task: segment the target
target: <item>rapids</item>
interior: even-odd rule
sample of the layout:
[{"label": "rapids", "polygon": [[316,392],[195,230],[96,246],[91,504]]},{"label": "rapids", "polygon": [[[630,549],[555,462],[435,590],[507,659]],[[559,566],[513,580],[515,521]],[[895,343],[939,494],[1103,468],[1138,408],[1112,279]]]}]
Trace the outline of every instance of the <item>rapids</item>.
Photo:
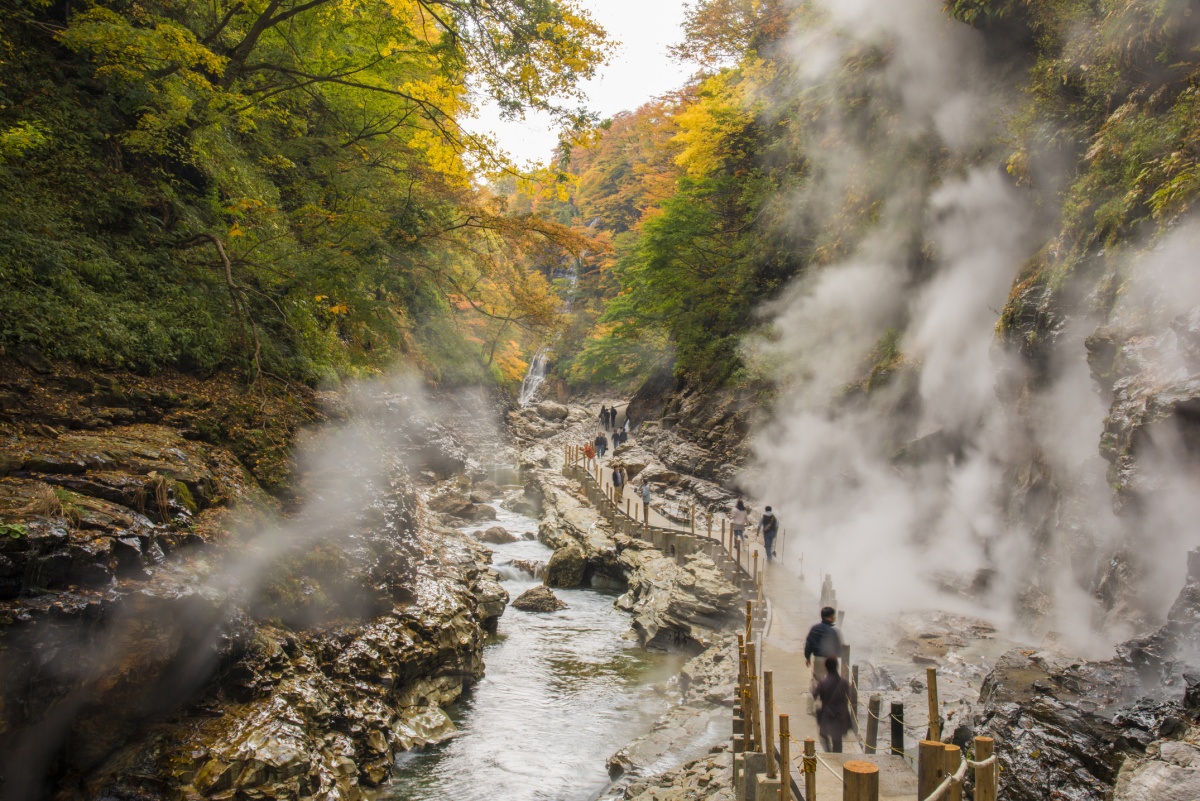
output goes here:
[{"label": "rapids", "polygon": [[[667,682],[680,671],[685,656],[644,651],[628,634],[630,617],[613,607],[615,592],[584,589],[554,590],[570,607],[557,613],[539,614],[507,608],[496,634],[485,648],[486,675],[450,712],[461,733],[454,739],[423,751],[408,752],[398,759],[396,774],[382,796],[385,801],[428,801],[453,798],[465,801],[588,800],[597,797],[610,783],[604,760],[647,729],[672,703]],[[541,583],[509,565],[513,559],[546,561],[552,551],[534,539],[492,546],[501,582],[512,598]],[[515,533],[536,532],[537,520],[499,507],[497,520],[463,528],[467,533],[498,524]]]}]

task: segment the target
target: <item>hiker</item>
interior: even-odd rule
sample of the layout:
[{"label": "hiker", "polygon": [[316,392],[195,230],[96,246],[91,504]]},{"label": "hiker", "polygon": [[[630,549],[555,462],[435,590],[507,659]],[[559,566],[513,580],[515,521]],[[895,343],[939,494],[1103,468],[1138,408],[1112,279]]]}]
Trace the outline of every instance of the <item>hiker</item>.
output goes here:
[{"label": "hiker", "polygon": [[614,466],[612,470],[612,485],[617,492],[619,498],[623,493],[623,479],[622,468]]},{"label": "hiker", "polygon": [[626,469],[623,465],[620,469],[621,475],[621,483],[623,487],[629,484],[629,477]]},{"label": "hiker", "polygon": [[852,726],[852,718],[849,705],[850,691],[850,683],[838,673],[838,658],[831,656],[824,660],[825,676],[819,681],[814,680],[811,691],[813,698],[821,703],[816,709],[820,737],[827,752],[842,753],[842,738]]},{"label": "hiker", "polygon": [[599,417],[600,427],[607,430],[608,424],[608,409],[602,404],[600,408]]},{"label": "hiker", "polygon": [[597,454],[599,458],[603,458],[607,449],[608,441],[603,432],[599,432],[594,442]]},{"label": "hiker", "polygon": [[763,539],[766,558],[768,563],[772,561],[775,554],[774,544],[779,530],[779,525],[777,517],[772,512],[772,507],[766,505],[763,516],[760,519],[757,530]]},{"label": "hiker", "polygon": [[731,513],[731,525],[733,536],[735,541],[740,543],[743,539],[745,530],[748,524],[749,514],[744,502],[739,497]]},{"label": "hiker", "polygon": [[836,660],[842,654],[842,645],[840,633],[835,627],[836,611],[831,607],[824,607],[821,611],[821,621],[813,626],[807,635],[804,652],[806,666],[811,666],[814,681],[824,677],[826,667],[825,660],[832,657]]},{"label": "hiker", "polygon": [[649,508],[651,495],[650,488],[647,480],[643,479],[641,483],[641,491],[643,504],[647,509]]},{"label": "hiker", "polygon": [[593,443],[589,443],[584,446],[583,452],[585,457],[589,461],[595,458],[596,454],[595,448]]}]

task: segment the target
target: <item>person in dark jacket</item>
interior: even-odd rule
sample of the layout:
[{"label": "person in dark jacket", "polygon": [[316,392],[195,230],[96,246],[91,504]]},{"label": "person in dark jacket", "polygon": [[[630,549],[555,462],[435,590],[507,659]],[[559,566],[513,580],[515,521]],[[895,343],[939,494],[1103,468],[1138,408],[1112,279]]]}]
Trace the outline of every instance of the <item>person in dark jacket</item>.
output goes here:
[{"label": "person in dark jacket", "polygon": [[594,442],[597,454],[599,458],[603,458],[607,449],[608,443],[607,438],[602,431],[597,436]]},{"label": "person in dark jacket", "polygon": [[850,683],[838,673],[838,660],[835,656],[824,659],[825,675],[821,680],[813,683],[812,692],[813,697],[821,702],[817,715],[820,736],[826,751],[834,753],[842,753],[842,740],[845,734],[852,726],[852,718],[849,705],[850,693]]},{"label": "person in dark jacket", "polygon": [[840,634],[835,627],[836,611],[831,607],[824,607],[821,611],[821,622],[813,626],[807,636],[804,651],[806,665],[811,667],[814,680],[821,680],[825,673],[825,660],[831,656],[836,661],[842,653],[842,644]]},{"label": "person in dark jacket", "polygon": [[777,517],[773,514],[771,506],[766,506],[763,514],[758,525],[758,530],[763,539],[766,558],[768,563],[772,561],[775,555],[775,544],[779,529],[779,522]]}]

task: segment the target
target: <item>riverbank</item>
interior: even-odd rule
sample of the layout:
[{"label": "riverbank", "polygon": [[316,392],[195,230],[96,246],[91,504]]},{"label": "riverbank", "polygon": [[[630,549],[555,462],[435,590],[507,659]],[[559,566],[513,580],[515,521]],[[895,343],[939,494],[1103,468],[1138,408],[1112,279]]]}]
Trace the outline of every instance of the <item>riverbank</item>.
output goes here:
[{"label": "riverbank", "polygon": [[[370,794],[391,775],[393,755],[454,733],[443,709],[482,675],[482,645],[508,599],[489,564],[489,549],[444,524],[479,508],[496,493],[471,451],[479,436],[477,420],[495,416],[488,399],[473,395],[429,397],[414,384],[379,385],[328,398],[261,395],[220,381],[101,376],[46,366],[13,371],[2,382],[4,440],[0,453],[0,566],[6,598],[0,604],[3,677],[0,719],[5,797],[25,799],[66,791],[79,798],[162,796],[359,798]],[[470,486],[467,508],[440,512],[433,504],[465,483]]]}]

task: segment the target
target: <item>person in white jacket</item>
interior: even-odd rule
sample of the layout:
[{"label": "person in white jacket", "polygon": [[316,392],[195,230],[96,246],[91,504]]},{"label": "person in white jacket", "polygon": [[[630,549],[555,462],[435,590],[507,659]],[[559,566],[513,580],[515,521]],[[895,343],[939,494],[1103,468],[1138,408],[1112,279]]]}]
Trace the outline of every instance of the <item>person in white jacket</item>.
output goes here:
[{"label": "person in white jacket", "polygon": [[743,540],[745,530],[748,525],[749,513],[743,501],[739,497],[731,513],[731,525],[732,531],[735,541],[740,542]]}]

